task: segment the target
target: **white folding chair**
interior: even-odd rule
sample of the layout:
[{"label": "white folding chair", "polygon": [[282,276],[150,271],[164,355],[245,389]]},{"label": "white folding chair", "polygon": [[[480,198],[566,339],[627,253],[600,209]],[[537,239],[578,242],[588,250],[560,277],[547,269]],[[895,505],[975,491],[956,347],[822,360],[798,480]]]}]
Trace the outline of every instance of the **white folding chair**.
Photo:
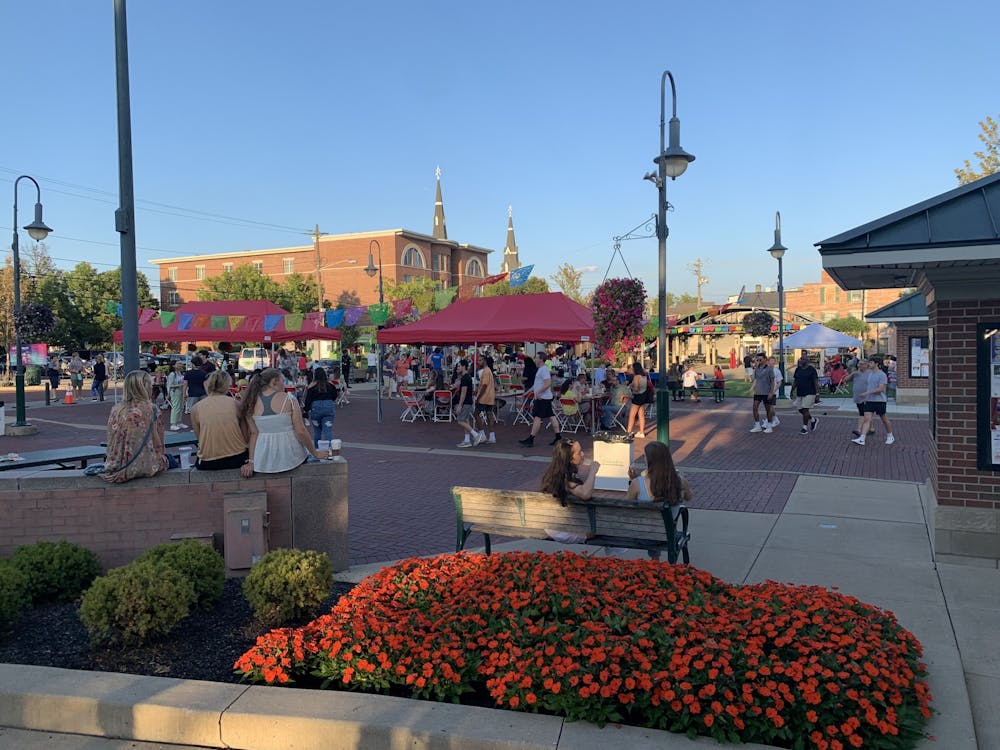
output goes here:
[{"label": "white folding chair", "polygon": [[631,403],[630,399],[626,399],[620,404],[618,409],[613,418],[613,426],[619,428],[624,431],[628,431],[627,425],[628,413]]},{"label": "white folding chair", "polygon": [[[575,433],[580,429],[585,427],[583,415],[578,402],[574,399],[564,398],[560,398],[559,402],[562,408],[559,414],[560,428],[560,432],[570,432]],[[568,406],[571,412],[576,412],[571,414],[565,413]]]},{"label": "white folding chair", "polygon": [[534,396],[530,391],[522,395],[523,396],[519,407],[516,403],[512,409],[514,412],[514,417],[511,423],[512,426],[522,422],[530,426],[533,422],[532,407]]},{"label": "white folding chair", "polygon": [[414,392],[409,389],[400,389],[400,394],[403,400],[405,408],[400,417],[401,421],[406,422],[414,422],[418,419],[426,421],[427,416],[424,411],[421,401],[416,398]]},{"label": "white folding chair", "polygon": [[433,414],[432,421],[437,422],[450,422],[453,420],[452,399],[452,392],[449,390],[435,390],[433,396],[434,409]]}]

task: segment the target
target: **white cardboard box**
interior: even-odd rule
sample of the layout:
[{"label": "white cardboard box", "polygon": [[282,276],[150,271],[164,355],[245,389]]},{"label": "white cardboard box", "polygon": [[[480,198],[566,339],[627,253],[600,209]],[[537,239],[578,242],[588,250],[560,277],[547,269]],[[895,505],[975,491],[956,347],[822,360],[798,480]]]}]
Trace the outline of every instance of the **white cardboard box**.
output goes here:
[{"label": "white cardboard box", "polygon": [[628,470],[633,460],[633,442],[620,442],[610,443],[599,440],[593,442],[594,460],[601,465],[595,482],[595,489],[610,490],[626,492],[628,488]]}]

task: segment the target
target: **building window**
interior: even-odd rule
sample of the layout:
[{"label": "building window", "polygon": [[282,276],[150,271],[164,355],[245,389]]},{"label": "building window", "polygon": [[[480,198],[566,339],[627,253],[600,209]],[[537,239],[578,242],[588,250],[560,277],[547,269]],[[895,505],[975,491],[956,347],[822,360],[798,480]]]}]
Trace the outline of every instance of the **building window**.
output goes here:
[{"label": "building window", "polygon": [[821,305],[826,304],[826,287],[821,286],[819,290],[819,302]]},{"label": "building window", "polygon": [[861,303],[863,300],[863,290],[854,290],[852,291],[848,291],[848,303]]},{"label": "building window", "polygon": [[402,277],[403,281],[403,283],[410,283],[415,278],[408,274],[404,274]]},{"label": "building window", "polygon": [[195,267],[195,276],[196,280],[205,280],[205,265],[199,265]]},{"label": "building window", "polygon": [[283,274],[290,274],[294,273],[294,258],[284,258],[283,261]]},{"label": "building window", "polygon": [[414,246],[410,246],[405,249],[402,258],[402,265],[405,266],[417,268],[426,268],[426,262],[420,250]]},{"label": "building window", "polygon": [[836,318],[837,316],[835,312],[822,312],[822,321],[827,322]]},{"label": "building window", "polygon": [[482,266],[478,259],[473,259],[468,262],[466,269],[466,275],[476,277],[483,277],[484,274]]},{"label": "building window", "polygon": [[222,264],[222,269],[224,273],[231,273],[233,270],[233,264],[231,263],[226,263]]},{"label": "building window", "polygon": [[168,303],[171,305],[176,305],[180,303],[179,293],[172,291],[168,292]]},{"label": "building window", "polygon": [[255,271],[262,274],[263,273],[264,263],[260,261],[253,262],[253,267]]},{"label": "building window", "polygon": [[841,291],[839,287],[834,287],[834,303],[839,304],[841,300]]},{"label": "building window", "polygon": [[167,269],[167,280],[175,282],[178,280],[178,270],[175,266]]}]

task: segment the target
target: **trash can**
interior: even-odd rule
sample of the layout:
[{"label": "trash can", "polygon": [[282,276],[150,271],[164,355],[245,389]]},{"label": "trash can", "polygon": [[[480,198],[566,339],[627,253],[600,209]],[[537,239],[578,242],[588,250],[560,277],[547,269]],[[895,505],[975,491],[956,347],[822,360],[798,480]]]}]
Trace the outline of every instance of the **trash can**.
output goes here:
[{"label": "trash can", "polygon": [[28,365],[25,369],[25,386],[36,386],[41,384],[43,369],[40,365]]}]

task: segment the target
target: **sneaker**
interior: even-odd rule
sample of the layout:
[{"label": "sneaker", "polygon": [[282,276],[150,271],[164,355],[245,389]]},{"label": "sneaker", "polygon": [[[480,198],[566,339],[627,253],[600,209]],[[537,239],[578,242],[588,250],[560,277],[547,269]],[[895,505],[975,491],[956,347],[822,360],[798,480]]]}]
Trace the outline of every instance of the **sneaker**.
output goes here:
[{"label": "sneaker", "polygon": [[178,424],[172,424],[169,429],[173,431],[178,431],[182,429],[182,427]]},{"label": "sneaker", "polygon": [[489,444],[494,444],[496,443],[496,439],[495,434],[494,432],[490,432],[488,437],[486,441]]},{"label": "sneaker", "polygon": [[864,436],[860,436],[852,440],[853,443],[863,446],[866,444]]},{"label": "sneaker", "polygon": [[809,433],[809,429],[805,426],[803,426],[800,430],[800,434],[807,434]]},{"label": "sneaker", "polygon": [[817,429],[818,425],[818,418],[814,417],[812,419],[811,417],[809,428],[810,426],[810,431],[814,431]]},{"label": "sneaker", "polygon": [[772,426],[768,425],[767,424],[763,430],[764,434],[769,434],[773,432]]},{"label": "sneaker", "polygon": [[558,443],[561,439],[561,432],[556,432],[550,444],[550,445],[554,445]]},{"label": "sneaker", "polygon": [[474,433],[473,440],[473,445],[477,446],[484,442],[486,438],[485,432],[480,431]]},{"label": "sneaker", "polygon": [[758,433],[763,431],[763,428],[760,423],[756,423],[750,431],[752,433]]},{"label": "sneaker", "polygon": [[644,432],[639,432],[635,433],[635,437],[640,439],[644,439],[646,437],[645,436]]},{"label": "sneaker", "polygon": [[775,418],[771,421],[770,426],[772,427],[776,427],[780,425],[780,420],[776,415]]},{"label": "sneaker", "polygon": [[528,438],[524,439],[518,441],[520,445],[527,447],[533,447],[534,443],[534,436],[529,436]]},{"label": "sneaker", "polygon": [[885,443],[885,445],[890,445],[894,444],[895,440],[894,435],[890,433],[886,438]]},{"label": "sneaker", "polygon": [[458,449],[459,448],[467,448],[472,447],[472,442],[471,442],[467,439],[457,444]]}]

